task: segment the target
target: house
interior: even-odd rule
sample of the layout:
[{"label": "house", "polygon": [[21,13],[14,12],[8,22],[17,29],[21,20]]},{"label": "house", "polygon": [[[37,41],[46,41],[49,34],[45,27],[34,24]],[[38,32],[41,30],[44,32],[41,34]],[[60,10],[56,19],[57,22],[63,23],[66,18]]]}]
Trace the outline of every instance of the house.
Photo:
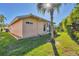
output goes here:
[{"label": "house", "polygon": [[19,16],[18,16],[10,23],[9,28],[10,33],[19,38],[25,38],[37,36],[47,34],[49,33],[49,21],[40,17],[30,14],[29,15]]}]

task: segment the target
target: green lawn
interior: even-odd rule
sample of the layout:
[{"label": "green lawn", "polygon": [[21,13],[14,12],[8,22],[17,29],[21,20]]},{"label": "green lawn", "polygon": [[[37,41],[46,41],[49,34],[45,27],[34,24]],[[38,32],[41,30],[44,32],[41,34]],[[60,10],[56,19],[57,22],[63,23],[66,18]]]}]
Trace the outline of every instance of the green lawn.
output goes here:
[{"label": "green lawn", "polygon": [[[28,38],[28,39],[17,40],[8,33],[0,33],[0,55],[13,55],[11,56],[15,55],[20,56],[18,55],[22,55],[26,56],[24,55],[31,56],[50,56],[54,55],[53,52],[54,50],[52,48],[51,42],[50,44],[47,39],[49,39],[50,36],[49,35],[45,35],[41,37]],[[70,56],[75,55],[79,55],[79,45],[77,44],[75,44],[77,43],[73,41],[66,32],[63,32],[59,35],[61,36],[59,36],[55,39],[56,41],[56,45],[59,55],[64,55],[69,56],[72,55]]]},{"label": "green lawn", "polygon": [[19,40],[17,40],[14,38],[8,33],[0,33],[0,55],[31,55],[40,56],[38,55],[42,56],[40,55],[44,56],[42,55],[47,56],[49,56],[47,55],[51,56],[53,51],[52,52],[52,47],[50,43],[46,41],[48,40],[46,39],[49,39],[49,35],[45,35],[42,37],[40,37],[36,38],[38,37],[25,39]]},{"label": "green lawn", "polygon": [[76,42],[72,40],[70,36],[65,32],[63,32],[62,31],[61,36],[57,37],[56,40],[56,41],[60,43],[56,45],[58,46],[57,47],[59,50],[60,55],[72,56],[79,55],[79,46]]}]

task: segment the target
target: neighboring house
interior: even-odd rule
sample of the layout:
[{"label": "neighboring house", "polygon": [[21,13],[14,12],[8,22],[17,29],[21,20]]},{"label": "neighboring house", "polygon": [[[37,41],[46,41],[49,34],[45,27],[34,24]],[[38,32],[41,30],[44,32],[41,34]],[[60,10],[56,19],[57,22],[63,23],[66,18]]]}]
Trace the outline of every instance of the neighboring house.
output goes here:
[{"label": "neighboring house", "polygon": [[9,26],[9,30],[10,32],[11,33],[20,38],[25,38],[37,36],[47,34],[49,33],[49,21],[34,15],[30,14],[29,15],[21,16],[16,17],[11,23]]}]

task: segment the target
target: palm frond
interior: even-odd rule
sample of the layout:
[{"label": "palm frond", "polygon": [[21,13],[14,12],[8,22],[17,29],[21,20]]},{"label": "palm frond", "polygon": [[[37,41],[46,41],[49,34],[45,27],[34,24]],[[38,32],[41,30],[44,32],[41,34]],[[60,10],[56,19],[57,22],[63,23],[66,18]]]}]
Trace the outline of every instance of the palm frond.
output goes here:
[{"label": "palm frond", "polygon": [[49,14],[49,12],[53,10],[53,11],[56,10],[57,10],[58,13],[59,11],[59,9],[61,5],[61,3],[50,3],[51,5],[51,7],[49,8],[46,7],[46,3],[38,3],[37,6],[38,11],[39,11],[44,14],[45,14],[46,10]]},{"label": "palm frond", "polygon": [[58,3],[56,6],[56,9],[59,14],[60,7],[61,5],[61,3]]},{"label": "palm frond", "polygon": [[43,14],[45,14],[46,10],[43,6],[43,3],[38,3],[37,6],[38,11],[42,13]]}]

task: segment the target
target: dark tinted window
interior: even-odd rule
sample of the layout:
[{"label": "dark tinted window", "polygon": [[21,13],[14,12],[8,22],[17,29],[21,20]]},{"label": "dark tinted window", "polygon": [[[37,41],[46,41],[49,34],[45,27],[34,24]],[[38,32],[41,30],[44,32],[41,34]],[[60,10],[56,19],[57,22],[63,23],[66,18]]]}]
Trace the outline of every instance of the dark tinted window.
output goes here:
[{"label": "dark tinted window", "polygon": [[46,29],[45,27],[47,26],[44,24],[43,31],[47,30]]},{"label": "dark tinted window", "polygon": [[26,24],[34,24],[31,22],[26,22]]}]

